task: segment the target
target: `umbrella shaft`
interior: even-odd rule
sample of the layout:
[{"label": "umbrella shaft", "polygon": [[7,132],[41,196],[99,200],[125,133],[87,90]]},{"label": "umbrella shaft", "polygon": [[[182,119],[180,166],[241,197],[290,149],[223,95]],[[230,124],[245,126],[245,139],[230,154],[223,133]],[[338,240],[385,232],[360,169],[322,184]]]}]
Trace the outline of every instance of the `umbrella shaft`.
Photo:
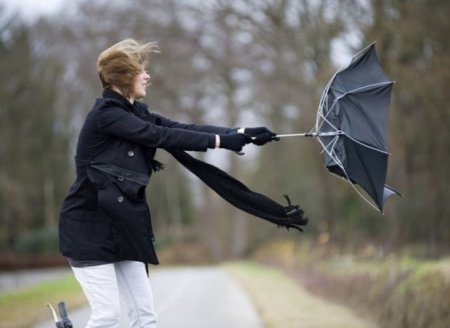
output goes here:
[{"label": "umbrella shaft", "polygon": [[343,134],[342,131],[334,131],[330,132],[311,132],[305,133],[285,134],[279,134],[275,136],[279,138],[292,137],[302,136],[307,137],[317,137],[330,136],[334,136]]}]

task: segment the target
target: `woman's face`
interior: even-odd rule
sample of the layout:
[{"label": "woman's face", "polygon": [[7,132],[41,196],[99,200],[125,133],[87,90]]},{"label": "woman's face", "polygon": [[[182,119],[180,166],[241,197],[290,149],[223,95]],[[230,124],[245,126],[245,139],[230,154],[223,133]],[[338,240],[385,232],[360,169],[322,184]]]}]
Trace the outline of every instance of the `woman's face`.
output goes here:
[{"label": "woman's face", "polygon": [[144,70],[139,74],[135,77],[133,85],[133,91],[131,95],[131,98],[136,99],[141,99],[145,97],[146,93],[146,88],[151,85],[150,80],[150,75]]}]

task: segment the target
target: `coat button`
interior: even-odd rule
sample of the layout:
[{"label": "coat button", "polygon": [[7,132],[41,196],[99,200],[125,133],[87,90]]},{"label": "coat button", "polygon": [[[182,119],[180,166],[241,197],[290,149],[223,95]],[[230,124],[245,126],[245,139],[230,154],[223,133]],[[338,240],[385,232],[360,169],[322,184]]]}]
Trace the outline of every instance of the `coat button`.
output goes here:
[{"label": "coat button", "polygon": [[119,203],[123,203],[124,201],[124,200],[123,196],[119,196],[118,198],[117,196],[117,200]]},{"label": "coat button", "polygon": [[130,150],[131,151],[127,151],[129,152],[127,153],[129,157],[133,157],[134,155],[134,151]]}]

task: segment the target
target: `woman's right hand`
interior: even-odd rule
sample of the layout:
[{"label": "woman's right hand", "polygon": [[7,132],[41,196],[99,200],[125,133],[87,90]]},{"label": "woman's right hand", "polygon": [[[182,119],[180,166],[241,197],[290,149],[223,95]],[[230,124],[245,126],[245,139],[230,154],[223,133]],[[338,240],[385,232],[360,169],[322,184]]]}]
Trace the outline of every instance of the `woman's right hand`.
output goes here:
[{"label": "woman's right hand", "polygon": [[225,134],[219,135],[220,141],[220,146],[218,147],[222,148],[235,151],[240,152],[244,146],[252,141],[250,137],[244,134],[238,133],[232,133],[228,134]]}]

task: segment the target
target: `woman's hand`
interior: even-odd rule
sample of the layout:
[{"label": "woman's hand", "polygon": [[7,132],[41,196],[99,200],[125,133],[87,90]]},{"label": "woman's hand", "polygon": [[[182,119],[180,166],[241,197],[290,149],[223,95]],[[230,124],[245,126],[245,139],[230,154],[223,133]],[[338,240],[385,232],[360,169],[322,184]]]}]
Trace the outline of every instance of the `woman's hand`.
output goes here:
[{"label": "woman's hand", "polygon": [[252,142],[251,137],[245,134],[239,133],[231,133],[227,134],[219,135],[220,141],[219,147],[222,148],[235,151],[240,152],[245,145],[251,142]]},{"label": "woman's hand", "polygon": [[256,127],[252,128],[248,128],[240,129],[237,131],[243,130],[241,133],[250,137],[251,138],[251,142],[256,145],[261,146],[269,142],[274,140],[278,141],[280,139],[276,137],[276,134],[265,127]]}]

